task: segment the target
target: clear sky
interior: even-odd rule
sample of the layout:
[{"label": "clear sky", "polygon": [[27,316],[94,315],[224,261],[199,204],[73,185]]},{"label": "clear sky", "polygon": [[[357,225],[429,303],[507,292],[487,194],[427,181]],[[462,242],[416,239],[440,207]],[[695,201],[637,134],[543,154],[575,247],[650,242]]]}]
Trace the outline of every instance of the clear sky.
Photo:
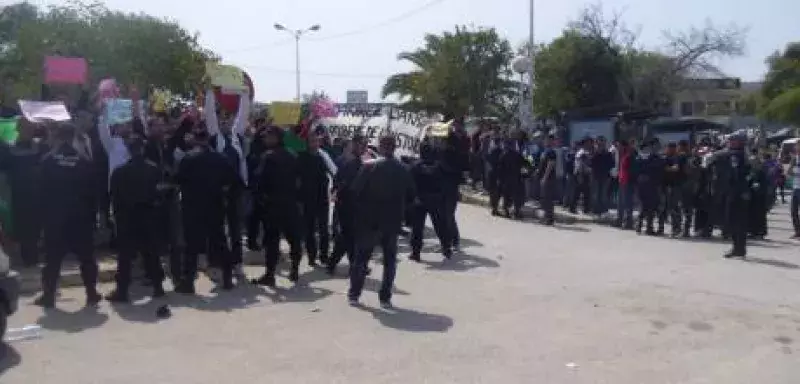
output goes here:
[{"label": "clear sky", "polygon": [[[303,94],[322,89],[338,101],[343,101],[347,89],[364,89],[369,91],[370,101],[379,101],[381,88],[386,76],[410,68],[396,59],[397,53],[420,46],[424,34],[451,29],[458,24],[495,27],[516,46],[527,40],[529,21],[528,1],[524,0],[272,0],[105,0],[109,8],[173,18],[191,31],[199,31],[202,44],[221,55],[225,63],[234,64],[248,71],[255,83],[257,101],[290,100],[295,96],[295,56],[293,40],[287,33],[274,30],[273,24],[279,22],[294,30],[320,23],[321,30],[304,38],[300,44],[301,88]],[[720,63],[727,74],[747,80],[759,80],[765,72],[764,58],[791,40],[800,40],[800,0],[732,1],[728,0],[604,0],[606,12],[623,11],[627,25],[640,30],[640,44],[649,47],[659,47],[663,30],[681,31],[692,25],[702,26],[707,19],[718,25],[735,24],[750,27],[746,56]],[[582,7],[594,1],[570,0],[553,1],[536,0],[535,34],[537,42],[546,42],[557,36],[568,21],[575,18]],[[66,2],[55,0],[32,0],[37,4],[55,4]],[[433,4],[405,17],[400,17],[429,3]]]}]

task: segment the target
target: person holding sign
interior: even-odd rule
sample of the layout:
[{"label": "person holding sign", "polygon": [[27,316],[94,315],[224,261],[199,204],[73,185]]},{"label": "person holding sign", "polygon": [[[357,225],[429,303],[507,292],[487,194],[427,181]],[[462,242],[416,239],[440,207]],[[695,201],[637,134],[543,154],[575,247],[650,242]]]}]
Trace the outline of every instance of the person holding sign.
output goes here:
[{"label": "person holding sign", "polygon": [[[243,252],[242,239],[243,232],[242,228],[244,212],[243,194],[248,183],[248,172],[244,150],[244,136],[249,110],[250,99],[246,92],[241,95],[237,115],[232,119],[225,113],[218,117],[215,96],[213,90],[207,90],[204,111],[210,137],[211,148],[222,154],[239,177],[237,182],[226,192],[225,214],[234,273],[240,282],[246,282],[242,261]],[[218,260],[211,260],[212,267],[217,267],[222,263]]]},{"label": "person holding sign", "polygon": [[34,304],[48,308],[54,307],[57,287],[62,263],[67,253],[74,253],[78,257],[88,305],[93,307],[102,299],[96,288],[98,277],[98,265],[93,253],[94,249],[94,191],[92,187],[93,169],[90,160],[74,147],[76,127],[70,123],[60,123],[55,127],[52,149],[42,159],[42,190],[51,192],[42,202],[42,211],[44,215],[44,232],[46,255],[46,262],[42,272],[43,293]]}]

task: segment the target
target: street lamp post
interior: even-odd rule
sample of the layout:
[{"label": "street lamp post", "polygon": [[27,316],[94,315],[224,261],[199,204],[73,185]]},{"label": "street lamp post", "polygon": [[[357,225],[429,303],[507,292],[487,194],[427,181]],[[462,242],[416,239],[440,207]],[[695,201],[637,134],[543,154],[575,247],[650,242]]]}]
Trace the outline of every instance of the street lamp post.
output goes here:
[{"label": "street lamp post", "polygon": [[309,32],[315,32],[320,30],[321,26],[318,24],[312,25],[311,27],[304,29],[292,30],[279,23],[274,24],[274,29],[281,31],[285,31],[294,37],[295,41],[296,55],[296,68],[295,72],[296,78],[296,96],[298,103],[301,97],[300,84],[300,63],[299,44],[301,36]]},{"label": "street lamp post", "polygon": [[530,50],[529,51],[530,60],[529,67],[529,87],[531,106],[531,119],[535,119],[533,103],[534,84],[535,64],[535,43],[534,38],[535,0],[530,0],[530,14],[529,37]]}]

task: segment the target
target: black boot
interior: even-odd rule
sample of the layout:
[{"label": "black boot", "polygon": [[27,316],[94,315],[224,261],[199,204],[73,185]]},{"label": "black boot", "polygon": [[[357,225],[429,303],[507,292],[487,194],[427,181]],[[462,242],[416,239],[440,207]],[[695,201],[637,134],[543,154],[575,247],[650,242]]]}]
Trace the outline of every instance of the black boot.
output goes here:
[{"label": "black boot", "polygon": [[265,273],[265,274],[260,277],[260,278],[252,280],[251,282],[256,285],[266,286],[269,287],[273,287],[273,289],[276,285],[275,278],[273,274]]},{"label": "black boot", "polygon": [[299,280],[299,266],[297,265],[293,265],[290,272],[289,276],[289,280],[294,283],[297,283]]},{"label": "black boot", "polygon": [[41,307],[47,309],[51,309],[55,307],[55,294],[50,294],[45,293],[34,300],[33,304]]}]

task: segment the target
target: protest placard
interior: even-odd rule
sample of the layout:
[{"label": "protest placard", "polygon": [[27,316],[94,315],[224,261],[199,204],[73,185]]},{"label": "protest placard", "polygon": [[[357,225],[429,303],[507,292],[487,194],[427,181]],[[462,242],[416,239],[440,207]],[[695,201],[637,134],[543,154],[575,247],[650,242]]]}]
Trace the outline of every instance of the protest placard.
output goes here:
[{"label": "protest placard", "polygon": [[85,84],[88,72],[88,64],[85,58],[50,56],[46,56],[44,64],[44,82],[47,84],[61,83],[62,84]]},{"label": "protest placard", "polygon": [[106,102],[106,117],[108,125],[124,124],[133,121],[132,100],[128,99],[108,99]]},{"label": "protest placard", "polygon": [[273,120],[273,124],[280,126],[295,125],[299,123],[301,112],[301,104],[294,102],[272,102],[269,107],[269,114]]},{"label": "protest placard", "polygon": [[220,87],[224,90],[230,92],[236,92],[247,91],[249,88],[245,80],[244,73],[242,70],[234,66],[217,64],[215,63],[207,63],[206,68],[206,74],[212,85]]},{"label": "protest placard", "polygon": [[63,102],[59,101],[46,102],[42,101],[33,101],[19,100],[18,103],[23,115],[28,121],[36,123],[48,121],[68,121],[72,119],[66,107]]}]

